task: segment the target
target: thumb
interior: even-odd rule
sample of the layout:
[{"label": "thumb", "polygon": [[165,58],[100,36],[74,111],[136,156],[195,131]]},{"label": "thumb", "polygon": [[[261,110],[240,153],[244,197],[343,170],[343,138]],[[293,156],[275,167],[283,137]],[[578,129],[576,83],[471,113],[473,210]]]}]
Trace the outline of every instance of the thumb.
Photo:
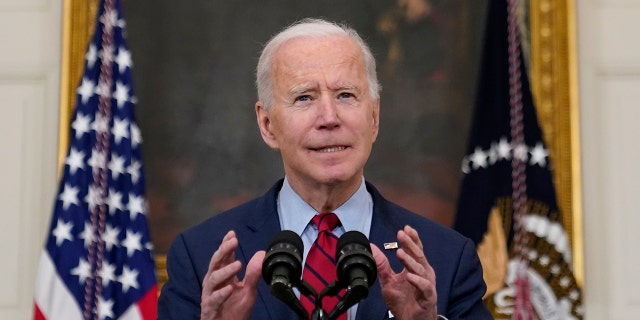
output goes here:
[{"label": "thumb", "polygon": [[262,264],[265,256],[265,251],[257,251],[247,264],[245,276],[243,281],[245,285],[252,288],[256,288],[261,275]]},{"label": "thumb", "polygon": [[391,267],[387,258],[384,254],[375,244],[371,243],[372,254],[374,259],[376,262],[376,266],[378,274],[378,277],[382,286],[386,283],[389,278],[396,274]]}]

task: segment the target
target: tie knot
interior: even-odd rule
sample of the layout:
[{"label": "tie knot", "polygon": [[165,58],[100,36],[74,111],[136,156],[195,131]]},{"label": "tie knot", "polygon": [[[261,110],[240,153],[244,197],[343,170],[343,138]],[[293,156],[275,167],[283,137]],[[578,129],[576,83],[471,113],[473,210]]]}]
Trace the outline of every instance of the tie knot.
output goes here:
[{"label": "tie knot", "polygon": [[331,212],[326,212],[317,215],[313,217],[313,222],[318,228],[320,232],[326,231],[331,232],[340,222],[338,216]]}]

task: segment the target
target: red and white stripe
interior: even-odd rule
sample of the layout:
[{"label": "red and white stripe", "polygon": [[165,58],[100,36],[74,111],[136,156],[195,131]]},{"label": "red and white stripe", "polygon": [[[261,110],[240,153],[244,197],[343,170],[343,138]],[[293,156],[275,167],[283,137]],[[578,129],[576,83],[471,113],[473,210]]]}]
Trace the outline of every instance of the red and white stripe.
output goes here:
[{"label": "red and white stripe", "polygon": [[[39,265],[35,291],[33,320],[79,320],[84,319],[83,312],[75,299],[59,276],[49,255],[44,251],[41,255]],[[119,319],[122,320],[132,320],[157,319],[157,287],[153,286],[137,303],[132,305]]]}]

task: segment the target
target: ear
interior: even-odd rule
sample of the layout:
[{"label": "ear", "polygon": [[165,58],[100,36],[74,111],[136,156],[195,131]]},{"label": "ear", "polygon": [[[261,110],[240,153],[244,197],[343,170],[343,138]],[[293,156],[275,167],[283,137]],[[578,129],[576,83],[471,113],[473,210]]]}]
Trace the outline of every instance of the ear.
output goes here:
[{"label": "ear", "polygon": [[375,142],[379,131],[379,122],[380,102],[380,98],[377,98],[373,105],[372,115],[373,127],[372,125],[373,134],[373,142]]},{"label": "ear", "polygon": [[271,113],[261,101],[257,101],[255,105],[256,116],[259,129],[262,137],[264,141],[267,145],[273,149],[279,149],[278,143],[277,141],[275,132],[272,130]]}]

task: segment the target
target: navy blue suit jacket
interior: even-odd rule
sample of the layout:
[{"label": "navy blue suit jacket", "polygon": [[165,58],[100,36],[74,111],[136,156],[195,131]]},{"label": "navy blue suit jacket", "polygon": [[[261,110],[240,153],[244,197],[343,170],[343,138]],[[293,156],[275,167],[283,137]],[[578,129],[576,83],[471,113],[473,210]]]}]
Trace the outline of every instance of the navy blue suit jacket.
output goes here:
[{"label": "navy blue suit jacket", "polygon": [[[240,243],[235,256],[244,266],[257,251],[266,250],[272,236],[281,230],[276,203],[277,195],[282,185],[282,180],[277,183],[263,196],[211,218],[177,236],[170,249],[167,258],[168,281],[162,289],[158,309],[159,319],[199,319],[202,283],[212,256],[228,230],[234,230]],[[382,249],[383,243],[397,241],[396,233],[406,225],[410,225],[418,231],[428,260],[435,271],[438,303],[438,313],[450,319],[493,319],[481,300],[486,290],[482,277],[482,270],[473,242],[450,229],[408,211],[384,199],[374,187],[367,183],[367,189],[373,199],[373,216],[369,240]],[[250,320],[299,319],[285,304],[271,295],[267,284],[261,278],[255,305]],[[358,305],[357,320],[387,319],[389,312],[382,298],[380,284],[377,280],[370,289],[369,296]],[[403,268],[394,250],[383,250],[394,270],[398,273]]]}]

